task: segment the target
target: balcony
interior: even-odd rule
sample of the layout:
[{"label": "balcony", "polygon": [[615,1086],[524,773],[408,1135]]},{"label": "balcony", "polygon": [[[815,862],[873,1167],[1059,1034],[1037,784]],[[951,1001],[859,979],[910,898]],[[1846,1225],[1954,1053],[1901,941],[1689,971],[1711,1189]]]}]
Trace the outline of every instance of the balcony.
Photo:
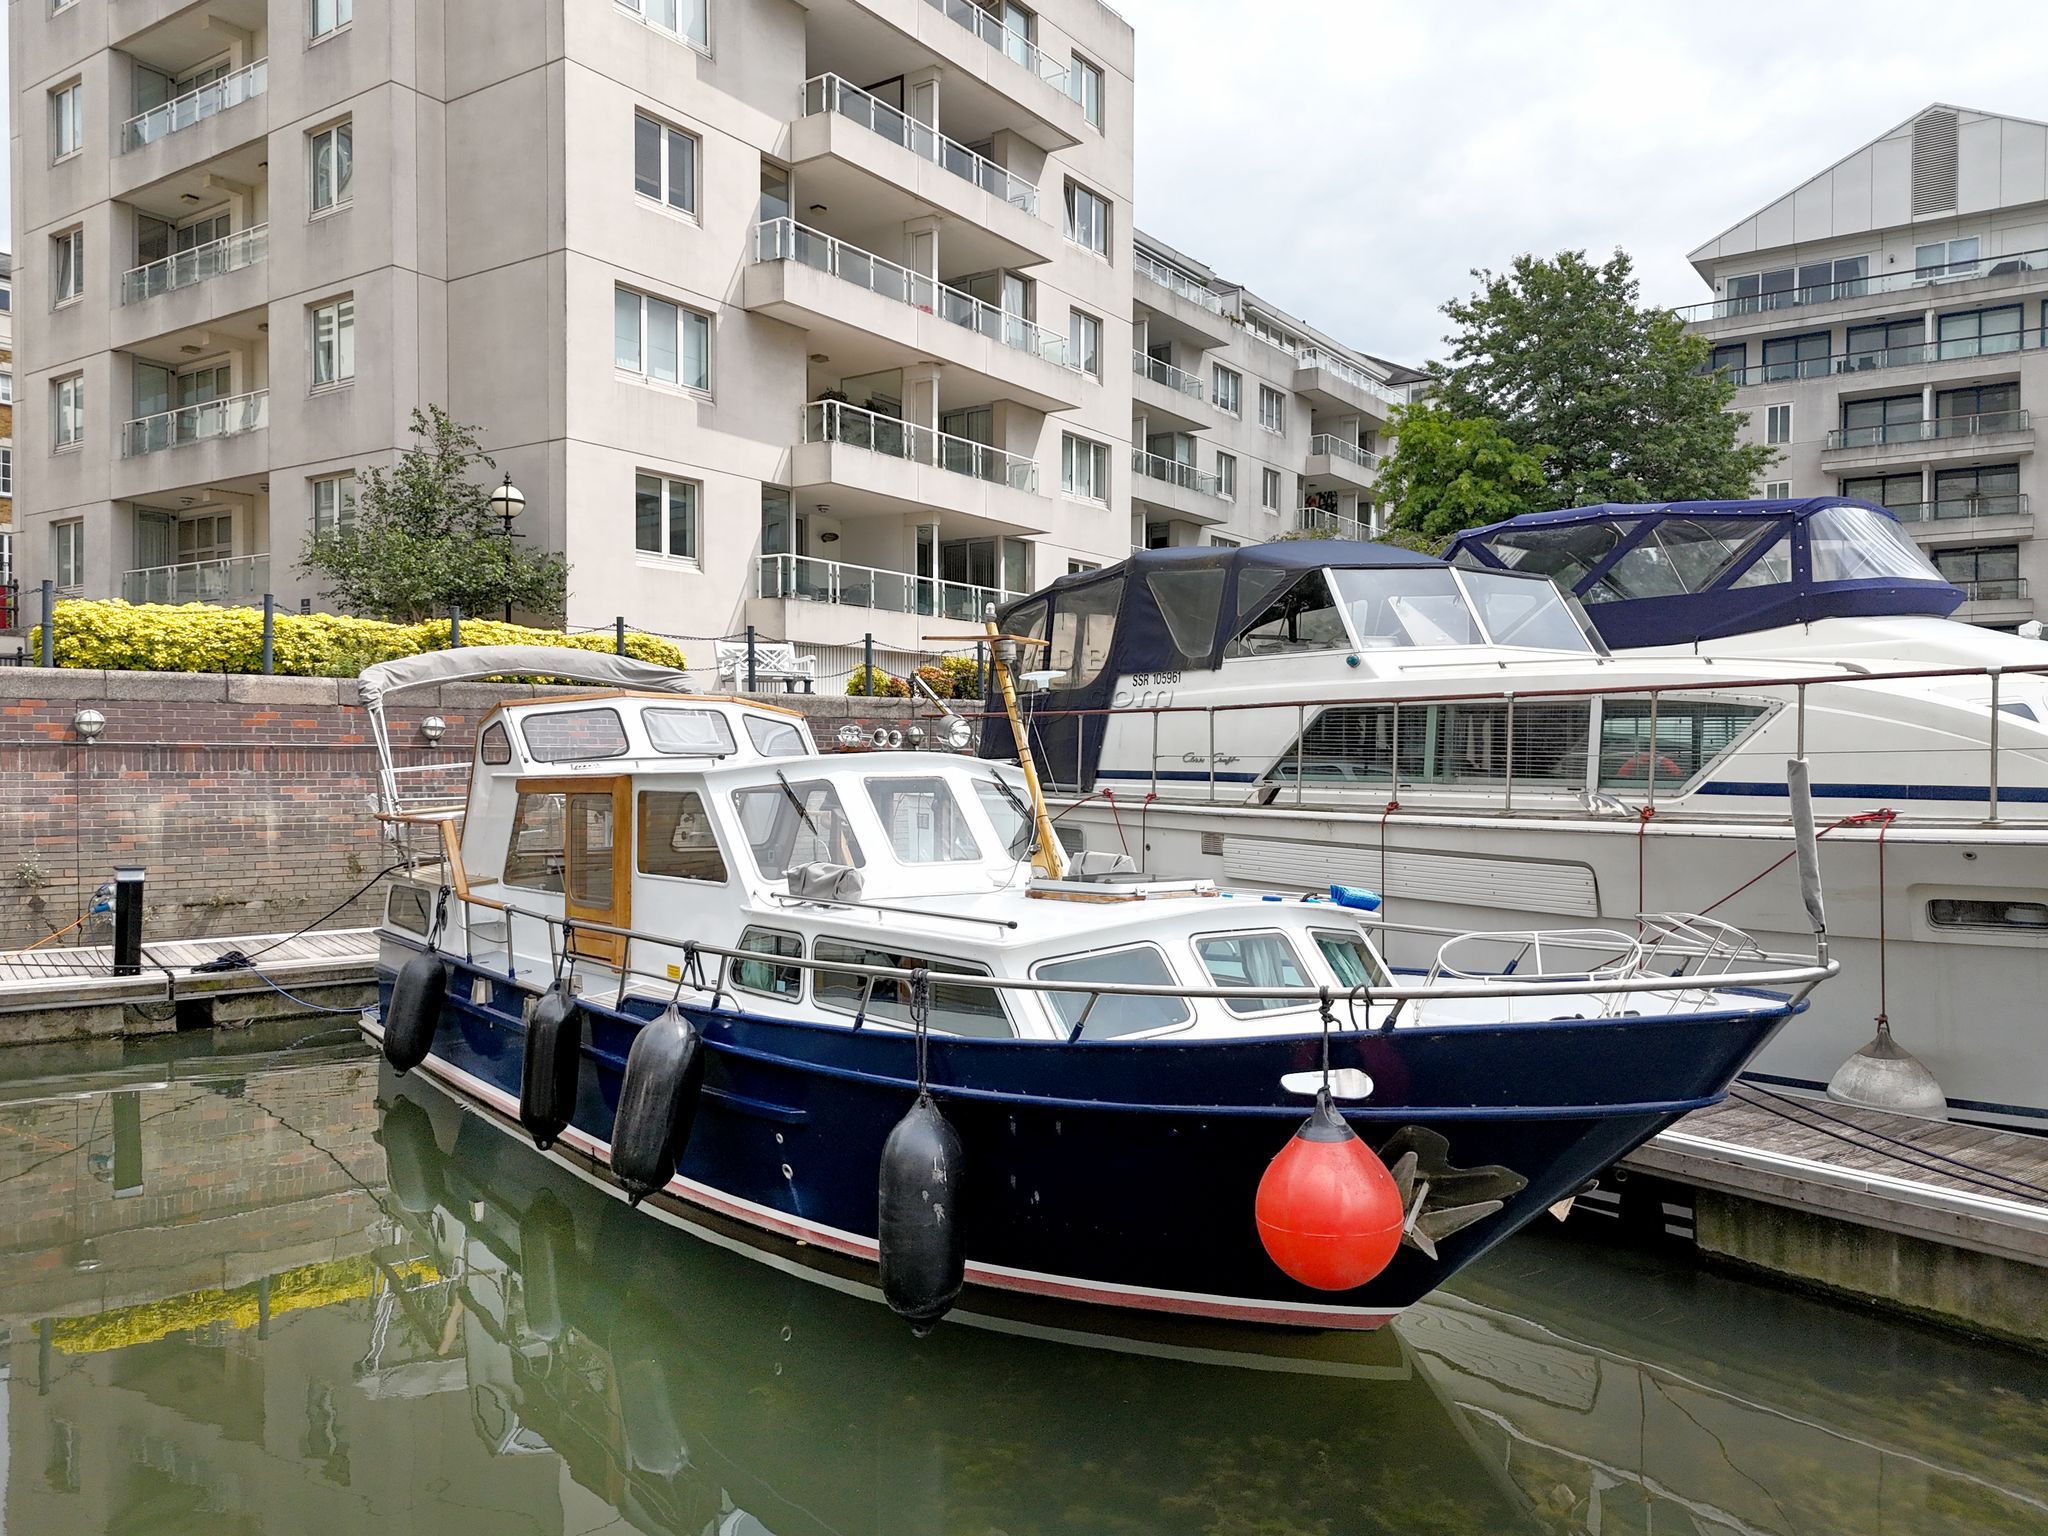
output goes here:
[{"label": "balcony", "polygon": [[132,117],[123,125],[121,139],[123,154],[133,152],[200,123],[264,94],[267,89],[267,59],[261,59],[220,79]]},{"label": "balcony", "polygon": [[1148,429],[1153,432],[1170,431],[1194,432],[1213,426],[1215,418],[1208,408],[1206,387],[1198,376],[1151,357],[1141,350],[1133,349],[1134,401],[1144,412]]},{"label": "balcony", "polygon": [[863,230],[898,232],[905,223],[937,213],[948,221],[942,239],[949,263],[964,271],[1031,265],[1053,259],[1059,248],[1059,230],[1042,216],[1037,185],[836,75],[823,74],[806,82],[790,136],[790,158],[807,202],[821,202],[861,221]]},{"label": "balcony", "polygon": [[1237,328],[1219,295],[1139,250],[1134,257],[1134,269],[1141,280],[1134,297],[1151,312],[1148,329],[1156,341],[1179,341],[1201,350],[1230,342]]},{"label": "balcony", "polygon": [[833,359],[837,374],[847,376],[900,367],[907,361],[935,360],[945,368],[952,386],[974,395],[1013,400],[1043,412],[1073,409],[1084,399],[1086,377],[1067,363],[1067,338],[952,287],[787,218],[758,224],[754,257],[742,284],[745,307],[804,328]]},{"label": "balcony", "polygon": [[128,421],[122,429],[122,457],[134,458],[189,444],[237,436],[265,428],[268,424],[268,390],[214,400]]},{"label": "balcony", "polygon": [[1368,523],[1322,508],[1305,506],[1298,509],[1295,520],[1295,532],[1319,538],[1368,541],[1375,537],[1375,531]]},{"label": "balcony", "polygon": [[1307,459],[1303,473],[1309,480],[1334,481],[1351,488],[1368,489],[1372,486],[1382,456],[1359,446],[1352,438],[1330,434],[1315,434],[1310,439]]},{"label": "balcony", "polygon": [[164,604],[197,602],[236,606],[257,606],[270,590],[270,555],[260,554],[130,570],[122,576],[121,595],[126,602]]},{"label": "balcony", "polygon": [[1365,414],[1384,423],[1393,407],[1406,403],[1406,392],[1376,377],[1349,360],[1336,355],[1312,349],[1297,354],[1292,386],[1295,393],[1307,397],[1313,405],[1324,409]]},{"label": "balcony", "polygon": [[1965,338],[1825,357],[1763,363],[1739,369],[1722,369],[1739,388],[1762,384],[1875,372],[1902,367],[1954,361],[1975,361],[2038,349],[2042,343],[2039,333],[2017,332],[1988,337]]},{"label": "balcony", "polygon": [[1025,37],[1007,28],[999,19],[973,0],[925,0],[932,8],[1030,72],[1062,96],[1070,96],[1067,68],[1048,57]]},{"label": "balcony", "polygon": [[268,255],[268,224],[255,226],[125,272],[121,288],[121,304],[134,305],[168,292],[190,287],[262,262]]},{"label": "balcony", "polygon": [[756,597],[820,603],[884,613],[937,616],[979,623],[988,604],[1003,605],[1022,595],[994,587],[948,581],[794,554],[777,554],[758,557]]},{"label": "balcony", "polygon": [[1039,466],[1033,461],[978,442],[835,401],[813,401],[803,411],[802,440],[792,452],[791,484],[800,501],[828,502],[835,517],[915,513],[928,520],[932,512],[949,512],[973,521],[973,534],[1040,534],[1050,530],[1050,502],[1039,495]]},{"label": "balcony", "polygon": [[1134,448],[1132,452],[1133,483],[1132,498],[1135,503],[1164,511],[1172,517],[1205,525],[1226,521],[1232,502],[1225,494],[1218,476],[1204,473],[1176,459]]},{"label": "balcony", "polygon": [[1966,531],[1967,525],[1988,521],[2030,517],[2030,497],[2024,493],[1978,494],[1917,503],[1891,505],[1887,507],[1902,523],[1929,525],[1919,530],[1923,534],[1937,531],[1940,524],[1961,524],[1955,531]]},{"label": "balcony", "polygon": [[2015,455],[2032,452],[2034,435],[2029,411],[2023,409],[1974,415],[1834,429],[1827,434],[1822,450],[1824,466],[1836,472],[1861,466],[1973,458],[1988,454]]},{"label": "balcony", "polygon": [[1986,623],[2008,622],[2034,617],[2027,578],[2013,577],[1954,582],[1966,599],[1952,616],[1969,622]]},{"label": "balcony", "polygon": [[[1928,290],[1916,303],[1949,302],[1961,294],[1941,291],[1952,285],[1970,284],[1969,295],[2041,280],[2033,274],[2048,273],[2048,248],[1980,258],[1961,271],[1962,262],[1789,289],[1774,293],[1718,299],[1675,309],[1672,313],[1685,324],[1697,325],[1800,308],[1924,290]],[[1898,308],[1897,303],[1867,308]]]}]

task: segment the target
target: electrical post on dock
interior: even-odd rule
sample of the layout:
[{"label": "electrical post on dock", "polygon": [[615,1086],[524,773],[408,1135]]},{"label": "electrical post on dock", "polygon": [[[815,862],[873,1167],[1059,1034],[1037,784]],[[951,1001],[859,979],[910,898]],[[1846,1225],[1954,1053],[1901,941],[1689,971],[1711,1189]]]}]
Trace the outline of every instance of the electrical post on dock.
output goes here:
[{"label": "electrical post on dock", "polygon": [[143,915],[146,869],[138,867],[122,867],[115,870],[113,924],[113,974],[117,976],[135,976],[141,972]]}]

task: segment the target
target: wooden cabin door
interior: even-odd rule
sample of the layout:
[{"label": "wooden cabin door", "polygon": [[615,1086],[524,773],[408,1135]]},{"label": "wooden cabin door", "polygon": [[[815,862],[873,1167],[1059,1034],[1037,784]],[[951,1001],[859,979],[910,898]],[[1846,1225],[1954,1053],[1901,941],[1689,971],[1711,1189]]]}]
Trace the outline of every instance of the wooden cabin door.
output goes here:
[{"label": "wooden cabin door", "polygon": [[[579,777],[519,783],[520,792],[551,792],[563,795],[563,860],[562,885],[565,918],[572,924],[591,922],[620,928],[631,927],[631,779],[624,777]],[[569,951],[572,958],[592,960],[615,966],[622,962],[627,943],[621,935],[577,927],[570,936]]]}]

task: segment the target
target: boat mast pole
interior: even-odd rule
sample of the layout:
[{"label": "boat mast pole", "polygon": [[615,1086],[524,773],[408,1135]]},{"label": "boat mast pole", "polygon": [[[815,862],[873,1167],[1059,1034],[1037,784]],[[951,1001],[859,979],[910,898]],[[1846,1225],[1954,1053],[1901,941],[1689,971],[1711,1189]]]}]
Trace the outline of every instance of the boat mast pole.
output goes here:
[{"label": "boat mast pole", "polygon": [[1013,736],[1018,765],[1024,777],[1032,809],[1035,833],[1031,864],[1048,879],[1058,879],[1062,872],[1057,840],[1023,724],[1009,661],[1017,656],[1020,638],[1002,635],[992,613],[983,620],[990,645],[991,663]]}]

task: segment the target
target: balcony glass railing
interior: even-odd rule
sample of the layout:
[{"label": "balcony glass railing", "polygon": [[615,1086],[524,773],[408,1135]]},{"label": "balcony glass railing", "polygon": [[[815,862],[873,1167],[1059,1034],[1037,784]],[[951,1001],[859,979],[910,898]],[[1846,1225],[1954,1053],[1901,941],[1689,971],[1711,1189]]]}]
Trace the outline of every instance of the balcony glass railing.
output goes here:
[{"label": "balcony glass railing", "polygon": [[206,402],[131,420],[122,427],[122,456],[135,457],[207,439],[237,435],[267,427],[268,390],[264,390]]},{"label": "balcony glass railing", "polygon": [[1151,281],[1170,290],[1184,299],[1220,316],[1225,314],[1223,300],[1217,294],[1139,251],[1134,258],[1135,271]]},{"label": "balcony glass railing", "polygon": [[1966,602],[2002,602],[2026,600],[2029,595],[2027,578],[2004,578],[1954,582],[1965,593]]},{"label": "balcony glass railing", "polygon": [[1316,434],[1311,437],[1308,450],[1311,457],[1325,455],[1346,460],[1367,469],[1376,469],[1380,463],[1380,455],[1357,445],[1354,440],[1330,434]]},{"label": "balcony glass railing", "polygon": [[1948,497],[1926,502],[1890,505],[1886,508],[1903,522],[1957,521],[2028,516],[2030,498],[2024,493],[1981,493]]},{"label": "balcony glass railing", "polygon": [[1347,359],[1314,348],[1297,353],[1297,368],[1325,370],[1352,386],[1390,405],[1406,404],[1406,391],[1377,378]]},{"label": "balcony glass railing", "polygon": [[270,589],[270,555],[260,554],[129,570],[122,578],[122,598],[131,603],[164,603],[209,602],[237,606],[258,604]]},{"label": "balcony glass railing", "polygon": [[1170,389],[1197,399],[1202,398],[1205,391],[1201,380],[1198,376],[1151,357],[1143,351],[1134,349],[1132,355],[1133,372]]},{"label": "balcony glass railing", "polygon": [[1137,473],[1148,478],[1167,482],[1212,497],[1227,499],[1218,476],[1203,473],[1181,461],[1135,448],[1132,455],[1133,470]]},{"label": "balcony glass railing", "polygon": [[793,554],[764,555],[758,558],[756,595],[763,598],[818,602],[882,612],[944,617],[966,621],[979,621],[989,604],[1003,605],[1022,595],[998,588],[950,581]]},{"label": "balcony glass railing", "polygon": [[836,443],[1032,493],[1038,490],[1038,464],[977,442],[836,401],[814,401],[804,408],[803,441]]},{"label": "balcony glass railing", "polygon": [[268,225],[259,225],[132,269],[122,276],[121,301],[124,305],[138,303],[166,292],[190,286],[257,264],[267,257]]},{"label": "balcony glass railing", "polygon": [[926,0],[934,9],[1021,65],[1065,95],[1069,89],[1067,68],[1053,61],[1024,36],[1005,26],[1001,20],[972,0]]},{"label": "balcony glass railing", "polygon": [[844,281],[1063,367],[1068,366],[1066,337],[949,286],[784,217],[757,225],[756,262],[794,261]]},{"label": "balcony glass railing", "polygon": [[1843,354],[1766,362],[1743,368],[1724,369],[1738,387],[1877,371],[1899,367],[1955,360],[1973,360],[2037,349],[2042,339],[2036,332],[2005,332],[1989,336],[1958,338]]},{"label": "balcony glass railing", "polygon": [[1975,279],[2017,278],[2026,273],[2048,269],[2048,248],[1980,258],[1973,262],[1950,262],[1935,266],[1810,286],[1788,288],[1772,293],[1724,298],[1674,309],[1673,314],[1684,322],[1693,323],[1887,293],[1901,292],[1924,286]]},{"label": "balcony glass railing", "polygon": [[851,120],[1035,217],[1038,210],[1038,191],[1036,186],[911,116],[834,75],[824,74],[804,83],[802,110],[806,117],[830,112]]},{"label": "balcony glass railing", "polygon": [[263,94],[267,88],[267,57],[131,118],[122,127],[123,152],[136,150]]},{"label": "balcony glass railing", "polygon": [[1376,535],[1371,524],[1326,509],[1314,507],[1303,507],[1298,510],[1296,521],[1296,531],[1338,539],[1368,541]]},{"label": "balcony glass railing", "polygon": [[1944,417],[1878,425],[1837,428],[1828,432],[1824,447],[1828,451],[1902,443],[1971,437],[2001,433],[2030,431],[2030,411],[2010,410],[1957,417]]}]

